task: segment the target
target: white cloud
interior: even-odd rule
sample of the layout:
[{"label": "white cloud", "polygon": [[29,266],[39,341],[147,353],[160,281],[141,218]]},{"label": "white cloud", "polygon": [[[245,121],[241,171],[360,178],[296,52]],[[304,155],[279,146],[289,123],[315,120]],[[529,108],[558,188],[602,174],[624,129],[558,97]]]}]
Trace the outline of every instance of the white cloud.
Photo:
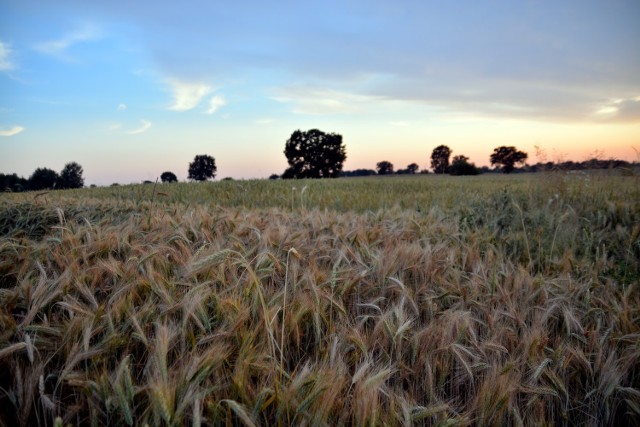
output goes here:
[{"label": "white cloud", "polygon": [[226,101],[222,95],[216,95],[211,98],[209,103],[209,107],[206,112],[206,114],[212,114],[216,112],[219,108],[225,105],[226,105]]},{"label": "white cloud", "polygon": [[270,118],[264,118],[262,119],[257,119],[255,123],[259,125],[265,125],[270,124],[274,122],[274,119]]},{"label": "white cloud", "polygon": [[147,131],[152,125],[152,122],[142,119],[144,120],[140,120],[141,124],[142,125],[138,128],[127,132],[127,133],[132,135],[136,134],[140,134]]},{"label": "white cloud", "polygon": [[371,107],[372,103],[383,99],[380,97],[343,92],[330,89],[324,89],[302,86],[300,87],[281,88],[276,90],[276,95],[273,99],[280,102],[293,104],[293,112],[298,114],[319,115],[356,113]]},{"label": "white cloud", "polygon": [[20,133],[25,130],[25,128],[21,126],[14,126],[8,129],[0,129],[0,136],[10,137]]},{"label": "white cloud", "polygon": [[174,100],[173,104],[169,107],[169,110],[178,111],[185,111],[190,110],[197,106],[205,96],[212,92],[212,88],[208,85],[197,83],[188,83],[175,80],[169,80],[168,83],[170,84],[173,94]]},{"label": "white cloud", "polygon": [[123,111],[127,109],[127,105],[123,103],[120,103],[117,108],[118,111]]},{"label": "white cloud", "polygon": [[52,40],[40,43],[34,46],[36,50],[49,55],[55,56],[61,59],[69,60],[73,59],[66,55],[66,50],[75,44],[97,39],[101,36],[100,32],[95,27],[89,26],[85,26],[85,27],[77,31],[68,34],[57,40]]},{"label": "white cloud", "polygon": [[13,52],[9,44],[4,42],[0,41],[0,71],[9,71],[15,69],[15,64],[11,61],[10,57],[12,52]]}]

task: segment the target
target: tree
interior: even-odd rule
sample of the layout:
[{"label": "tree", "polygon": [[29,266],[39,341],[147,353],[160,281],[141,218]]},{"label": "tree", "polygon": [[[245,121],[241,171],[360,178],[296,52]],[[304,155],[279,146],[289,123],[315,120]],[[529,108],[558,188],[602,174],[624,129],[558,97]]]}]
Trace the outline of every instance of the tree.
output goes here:
[{"label": "tree", "polygon": [[435,173],[439,173],[443,174],[446,173],[449,166],[449,158],[451,154],[451,149],[445,145],[441,145],[433,149],[431,156],[431,166]]},{"label": "tree", "polygon": [[10,175],[7,175],[0,173],[0,191],[6,191],[19,192],[24,191],[29,188],[29,181],[23,177],[19,177],[14,173]]},{"label": "tree", "polygon": [[394,167],[392,163],[388,161],[382,161],[377,163],[376,168],[379,175],[382,175],[393,174],[394,171]]},{"label": "tree", "polygon": [[408,165],[406,169],[398,169],[396,173],[400,175],[407,174],[416,174],[420,166],[415,163],[412,163]]},{"label": "tree", "polygon": [[71,162],[66,164],[60,174],[57,187],[61,189],[68,189],[81,188],[84,186],[83,169],[77,162]]},{"label": "tree", "polygon": [[466,156],[461,155],[453,156],[452,162],[449,168],[450,175],[458,176],[465,175],[478,175],[479,171],[475,164],[468,162],[469,158]]},{"label": "tree", "polygon": [[412,163],[407,166],[406,171],[410,174],[415,174],[417,173],[419,169],[419,165],[415,163]]},{"label": "tree", "polygon": [[53,170],[46,168],[37,168],[30,177],[28,181],[29,189],[33,190],[52,189],[56,187],[56,184],[59,178],[57,173]]},{"label": "tree", "polygon": [[514,169],[514,165],[518,163],[524,163],[528,157],[527,153],[518,150],[512,146],[502,146],[494,149],[494,151],[490,157],[491,165],[502,165],[502,169],[504,173],[511,173]]},{"label": "tree", "polygon": [[167,171],[162,173],[160,177],[162,182],[165,183],[171,183],[176,182],[178,181],[177,176],[173,173],[169,171]]},{"label": "tree", "polygon": [[189,163],[188,179],[200,181],[204,181],[210,178],[212,179],[215,178],[216,173],[217,169],[214,158],[208,155],[196,155],[193,162]]},{"label": "tree", "polygon": [[317,129],[312,129],[305,132],[296,129],[286,143],[284,153],[290,166],[285,171],[282,178],[335,178],[339,176],[346,158],[346,149],[342,141],[342,136],[334,133],[325,133]]}]

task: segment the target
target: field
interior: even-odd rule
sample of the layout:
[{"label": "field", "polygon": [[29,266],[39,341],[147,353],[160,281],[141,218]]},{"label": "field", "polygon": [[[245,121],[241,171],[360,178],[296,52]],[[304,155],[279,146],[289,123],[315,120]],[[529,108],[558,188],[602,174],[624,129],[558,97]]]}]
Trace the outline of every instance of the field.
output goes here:
[{"label": "field", "polygon": [[365,425],[640,425],[640,177],[599,173],[543,173],[532,175],[461,177],[424,176],[306,181],[229,181],[200,184],[161,184],[0,195],[0,425]]}]

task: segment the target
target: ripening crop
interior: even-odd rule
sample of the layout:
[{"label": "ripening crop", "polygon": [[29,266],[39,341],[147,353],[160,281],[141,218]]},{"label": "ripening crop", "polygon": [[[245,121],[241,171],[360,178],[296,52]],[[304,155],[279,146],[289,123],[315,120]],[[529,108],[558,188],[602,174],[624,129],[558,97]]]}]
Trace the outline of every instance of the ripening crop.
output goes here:
[{"label": "ripening crop", "polygon": [[458,177],[428,176],[307,181],[249,181],[131,187],[0,195],[0,425],[415,425],[607,425],[640,423],[640,184],[637,177],[589,174]]}]

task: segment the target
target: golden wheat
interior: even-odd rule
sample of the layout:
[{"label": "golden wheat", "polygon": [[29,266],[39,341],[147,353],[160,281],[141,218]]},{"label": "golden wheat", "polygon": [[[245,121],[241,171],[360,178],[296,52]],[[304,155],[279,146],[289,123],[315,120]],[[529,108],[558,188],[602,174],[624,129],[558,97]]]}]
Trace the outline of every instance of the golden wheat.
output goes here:
[{"label": "golden wheat", "polygon": [[304,182],[292,198],[291,182],[232,182],[162,186],[162,199],[144,187],[51,192],[45,197],[7,194],[0,201],[0,425],[30,424],[271,425],[545,425],[560,424],[603,425],[640,422],[640,189],[634,177],[563,175],[559,181],[542,175],[467,179],[432,177]]}]

